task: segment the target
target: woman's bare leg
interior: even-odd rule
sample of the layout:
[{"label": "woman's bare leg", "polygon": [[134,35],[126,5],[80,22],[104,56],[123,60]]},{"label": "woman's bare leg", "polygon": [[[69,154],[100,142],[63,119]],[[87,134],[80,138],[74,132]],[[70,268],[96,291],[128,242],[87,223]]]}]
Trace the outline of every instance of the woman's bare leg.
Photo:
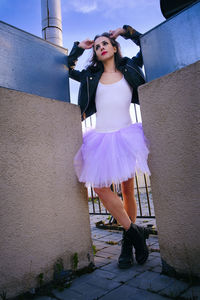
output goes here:
[{"label": "woman's bare leg", "polygon": [[123,198],[123,204],[126,211],[132,222],[133,223],[135,223],[137,215],[137,207],[136,200],[134,194],[134,178],[131,178],[121,183],[121,187]]},{"label": "woman's bare leg", "polygon": [[125,230],[128,230],[131,224],[131,221],[125,209],[124,208],[122,200],[113,192],[112,192],[110,188],[104,187],[102,188],[94,188],[95,194],[96,192],[105,207],[118,222],[122,225]]}]

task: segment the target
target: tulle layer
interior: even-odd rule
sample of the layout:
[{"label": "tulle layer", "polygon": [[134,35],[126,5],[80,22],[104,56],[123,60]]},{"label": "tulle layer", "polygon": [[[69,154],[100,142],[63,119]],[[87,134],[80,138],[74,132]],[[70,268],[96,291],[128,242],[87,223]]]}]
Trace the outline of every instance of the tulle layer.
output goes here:
[{"label": "tulle layer", "polygon": [[147,160],[149,151],[147,145],[147,141],[144,135],[141,123],[136,123],[129,126],[113,132],[98,132],[94,129],[91,129],[83,134],[83,143],[74,158],[74,166],[76,174],[80,182],[84,182],[86,187],[108,187],[113,183],[120,183],[134,176],[135,171],[141,171],[150,175],[150,171],[148,167]]}]

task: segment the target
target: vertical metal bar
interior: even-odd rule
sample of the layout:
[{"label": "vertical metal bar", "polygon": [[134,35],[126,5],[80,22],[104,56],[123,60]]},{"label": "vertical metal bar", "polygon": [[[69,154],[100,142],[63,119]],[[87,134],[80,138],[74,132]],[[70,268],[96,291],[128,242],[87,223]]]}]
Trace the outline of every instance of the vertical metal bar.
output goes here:
[{"label": "vertical metal bar", "polygon": [[119,184],[119,190],[120,196],[123,202],[123,196],[121,186],[121,184]]},{"label": "vertical metal bar", "polygon": [[112,183],[112,190],[115,194],[116,192],[116,187],[114,183]]},{"label": "vertical metal bar", "polygon": [[91,197],[93,208],[93,213],[95,213],[95,209],[94,200],[93,190],[91,186]]},{"label": "vertical metal bar", "polygon": [[134,104],[134,108],[136,120],[136,123],[138,123],[138,119],[136,107],[136,104]]},{"label": "vertical metal bar", "polygon": [[98,196],[98,199],[99,211],[101,214],[101,209],[100,200]]},{"label": "vertical metal bar", "polygon": [[145,186],[147,198],[148,207],[149,211],[149,215],[151,216],[151,210],[149,198],[149,195],[147,183],[146,174],[144,174]]},{"label": "vertical metal bar", "polygon": [[137,190],[138,200],[140,212],[141,217],[142,216],[142,212],[141,203],[140,194],[138,182],[138,178],[136,172],[135,174],[136,186]]}]

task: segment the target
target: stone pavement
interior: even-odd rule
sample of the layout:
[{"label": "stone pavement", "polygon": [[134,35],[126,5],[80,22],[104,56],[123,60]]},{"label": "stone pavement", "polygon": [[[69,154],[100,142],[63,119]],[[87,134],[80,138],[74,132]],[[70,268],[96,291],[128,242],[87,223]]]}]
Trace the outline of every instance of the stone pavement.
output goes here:
[{"label": "stone pavement", "polygon": [[[189,283],[166,276],[161,274],[161,262],[159,250],[158,237],[154,235],[150,235],[148,242],[150,253],[148,260],[144,265],[139,265],[135,262],[134,266],[129,269],[122,270],[117,267],[117,260],[120,253],[121,245],[120,247],[121,232],[115,231],[104,230],[96,228],[95,223],[100,220],[106,219],[106,217],[100,216],[90,216],[93,242],[97,251],[95,257],[96,270],[89,274],[85,274],[73,280],[71,286],[65,289],[61,292],[57,290],[53,290],[53,294],[56,298],[48,297],[39,297],[35,300],[51,300],[55,299],[64,300],[95,300],[99,299],[104,300],[151,300],[172,299],[176,299],[180,300],[185,299],[196,300],[200,299],[200,285],[196,286],[191,286]],[[138,224],[144,222],[144,220],[138,219],[136,223]],[[155,220],[149,220],[150,224],[155,223]]]}]

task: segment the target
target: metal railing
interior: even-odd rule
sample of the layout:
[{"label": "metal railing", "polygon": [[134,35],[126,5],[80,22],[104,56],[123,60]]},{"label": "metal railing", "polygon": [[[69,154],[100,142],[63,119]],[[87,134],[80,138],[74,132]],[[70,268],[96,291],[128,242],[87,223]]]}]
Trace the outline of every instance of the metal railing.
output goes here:
[{"label": "metal railing", "polygon": [[[153,204],[151,191],[151,187],[148,183],[149,179],[147,175],[143,173],[143,177],[145,184],[146,185],[140,185],[139,183],[139,179],[141,180],[142,176],[138,176],[136,173],[134,180],[135,183],[134,192],[138,209],[138,213],[137,218],[155,218],[155,216]],[[89,213],[95,215],[110,215],[110,214],[103,205],[98,196],[94,191],[93,188],[88,188],[88,197],[89,209]],[[123,202],[123,195],[121,191],[121,187],[120,183],[119,185],[112,184],[111,188],[122,200]]]}]

